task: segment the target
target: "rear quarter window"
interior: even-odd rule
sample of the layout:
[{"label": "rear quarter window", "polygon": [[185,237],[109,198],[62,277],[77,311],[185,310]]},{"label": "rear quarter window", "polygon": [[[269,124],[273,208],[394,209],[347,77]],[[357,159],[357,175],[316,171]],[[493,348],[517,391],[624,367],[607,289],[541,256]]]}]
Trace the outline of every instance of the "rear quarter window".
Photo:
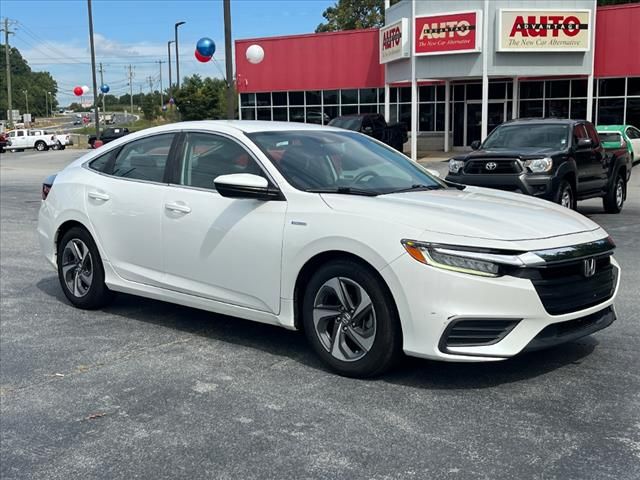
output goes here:
[{"label": "rear quarter window", "polygon": [[98,172],[105,173],[109,173],[107,170],[111,161],[115,156],[117,149],[113,149],[108,152],[99,156],[95,159],[88,163],[88,167],[93,170]]}]

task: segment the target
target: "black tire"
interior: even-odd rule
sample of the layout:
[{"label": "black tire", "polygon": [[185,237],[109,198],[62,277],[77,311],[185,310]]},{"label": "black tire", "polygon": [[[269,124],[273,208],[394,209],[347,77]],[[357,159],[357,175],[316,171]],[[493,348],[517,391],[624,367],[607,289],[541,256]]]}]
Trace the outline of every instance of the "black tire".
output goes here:
[{"label": "black tire", "polygon": [[606,212],[614,214],[620,213],[623,207],[626,194],[626,185],[625,180],[622,174],[618,172],[612,186],[603,198],[603,207]]},{"label": "black tire", "polygon": [[[82,309],[95,309],[103,307],[112,299],[113,295],[104,282],[105,276],[102,261],[97,248],[90,234],[82,227],[73,227],[64,234],[58,243],[57,252],[58,276],[63,292],[69,301],[75,306]],[[80,282],[77,291],[72,290],[68,282]],[[73,254],[75,250],[81,254],[81,259]],[[72,242],[80,249],[73,250]],[[89,277],[89,271],[91,279],[90,283],[84,280]],[[68,246],[70,250],[66,251]]]},{"label": "black tire", "polygon": [[571,209],[576,210],[577,204],[575,193],[573,187],[570,182],[566,180],[562,180],[554,196],[554,202],[561,205]]},{"label": "black tire", "polygon": [[38,151],[44,151],[48,148],[47,147],[46,143],[42,141],[39,141],[35,143],[35,149]]},{"label": "black tire", "polygon": [[[401,354],[402,338],[400,323],[393,299],[384,284],[369,268],[351,260],[337,260],[325,264],[314,273],[307,286],[303,298],[302,321],[305,334],[312,347],[324,363],[341,375],[358,378],[364,378],[379,375],[390,368]],[[348,302],[352,306],[357,303],[355,308],[340,310],[340,305],[346,303],[340,301],[332,287],[327,285],[334,281],[343,294],[348,296]],[[362,305],[371,305],[352,317]],[[314,312],[319,319],[317,328],[314,319]],[[362,294],[363,290],[369,298],[369,303]],[[320,305],[327,307],[320,310],[315,309]],[[336,346],[335,337],[339,339]]]},{"label": "black tire", "polygon": [[52,149],[57,151],[58,150],[62,150],[62,146],[61,146],[60,142],[57,142],[57,143],[53,145]]}]

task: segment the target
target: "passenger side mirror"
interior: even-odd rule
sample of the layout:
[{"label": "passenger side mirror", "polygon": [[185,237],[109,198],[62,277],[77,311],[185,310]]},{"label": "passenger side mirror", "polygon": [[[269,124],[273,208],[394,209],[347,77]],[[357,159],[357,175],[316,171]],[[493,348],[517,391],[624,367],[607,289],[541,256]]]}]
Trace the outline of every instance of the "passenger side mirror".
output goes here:
[{"label": "passenger side mirror", "polygon": [[480,140],[473,140],[475,141],[471,142],[470,146],[473,150],[477,150],[480,148],[481,144]]},{"label": "passenger side mirror", "polygon": [[363,127],[363,133],[368,134],[372,134],[373,132],[373,128],[370,126],[367,126]]},{"label": "passenger side mirror", "polygon": [[576,146],[578,149],[582,149],[591,148],[592,146],[592,140],[588,138],[582,138],[580,139],[579,139]]},{"label": "passenger side mirror", "polygon": [[225,197],[234,198],[254,199],[267,201],[272,200],[284,200],[282,193],[276,188],[270,187],[267,179],[258,175],[242,173],[217,176],[214,180],[214,185],[219,194]]}]

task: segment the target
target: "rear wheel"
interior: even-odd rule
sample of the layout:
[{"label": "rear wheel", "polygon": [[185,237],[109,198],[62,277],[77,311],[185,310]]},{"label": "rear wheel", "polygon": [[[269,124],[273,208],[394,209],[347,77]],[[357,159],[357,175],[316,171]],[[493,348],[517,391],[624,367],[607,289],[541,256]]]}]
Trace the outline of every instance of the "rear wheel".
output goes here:
[{"label": "rear wheel", "polygon": [[555,202],[567,208],[572,209],[576,209],[576,201],[574,191],[571,183],[564,179],[560,184],[555,196]]},{"label": "rear wheel", "polygon": [[393,300],[383,284],[369,269],[356,262],[344,260],[327,263],[315,273],[306,288],[303,303],[303,324],[306,337],[315,351],[326,364],[341,375],[352,377],[368,377],[378,375],[390,368],[401,352],[401,331],[399,321]]},{"label": "rear wheel", "polygon": [[57,143],[53,145],[52,149],[55,150],[61,150],[64,148],[62,147],[60,142],[55,142]]},{"label": "rear wheel", "polygon": [[65,233],[59,242],[57,254],[58,274],[61,286],[65,295],[74,306],[84,309],[94,309],[102,307],[112,299],[112,293],[104,282],[105,277],[103,265],[97,248],[90,234],[84,228],[74,227]]},{"label": "rear wheel", "polygon": [[616,214],[621,212],[624,202],[625,192],[626,186],[624,178],[622,174],[618,173],[612,187],[603,198],[603,207],[607,213],[614,213]]}]

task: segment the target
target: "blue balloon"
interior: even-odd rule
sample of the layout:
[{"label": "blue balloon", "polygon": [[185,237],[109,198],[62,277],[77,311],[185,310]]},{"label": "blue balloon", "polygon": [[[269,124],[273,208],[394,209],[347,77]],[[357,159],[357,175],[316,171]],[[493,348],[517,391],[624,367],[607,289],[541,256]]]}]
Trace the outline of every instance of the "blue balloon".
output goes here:
[{"label": "blue balloon", "polygon": [[105,94],[109,92],[110,91],[110,87],[106,84],[102,84],[100,88],[101,92]]},{"label": "blue balloon", "polygon": [[215,44],[213,40],[207,37],[202,37],[197,43],[196,50],[204,57],[210,57],[214,55],[216,49]]}]

